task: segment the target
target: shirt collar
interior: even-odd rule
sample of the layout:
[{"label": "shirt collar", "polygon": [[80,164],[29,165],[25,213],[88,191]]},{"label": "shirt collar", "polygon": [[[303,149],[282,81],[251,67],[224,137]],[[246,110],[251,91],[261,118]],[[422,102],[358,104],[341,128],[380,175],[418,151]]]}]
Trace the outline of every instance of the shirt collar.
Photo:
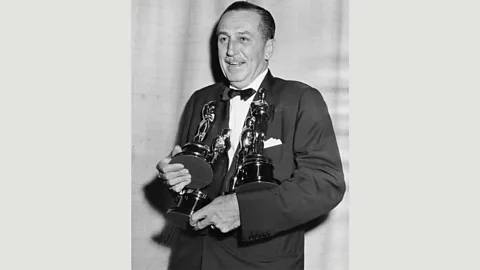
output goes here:
[{"label": "shirt collar", "polygon": [[[263,71],[263,72],[259,74],[255,80],[250,84],[241,90],[245,89],[252,88],[257,91],[264,79],[269,70],[268,68]],[[230,88],[234,89],[239,90],[239,89],[230,84]]]}]

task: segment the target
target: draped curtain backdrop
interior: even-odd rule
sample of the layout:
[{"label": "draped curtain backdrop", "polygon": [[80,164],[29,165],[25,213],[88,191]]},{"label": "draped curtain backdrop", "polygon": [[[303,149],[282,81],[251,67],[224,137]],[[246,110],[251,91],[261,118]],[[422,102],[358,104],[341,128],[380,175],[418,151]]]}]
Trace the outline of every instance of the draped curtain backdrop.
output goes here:
[{"label": "draped curtain backdrop", "polygon": [[[196,90],[213,83],[217,78],[212,71],[211,38],[214,24],[222,12],[234,0],[183,0],[179,1],[163,0],[133,0],[132,5],[132,270],[167,269],[170,252],[169,240],[164,233],[169,227],[166,223],[160,207],[154,201],[167,194],[158,194],[159,186],[154,186],[156,175],[156,163],[170,153],[175,139],[180,115],[189,96]],[[305,269],[348,270],[348,214],[349,202],[348,183],[349,179],[348,136],[349,103],[348,88],[348,0],[262,0],[252,2],[269,9],[277,24],[275,52],[269,66],[274,76],[304,82],[319,90],[327,102],[334,125],[343,161],[347,186],[347,192],[343,201],[323,220],[315,221],[306,235]]]}]

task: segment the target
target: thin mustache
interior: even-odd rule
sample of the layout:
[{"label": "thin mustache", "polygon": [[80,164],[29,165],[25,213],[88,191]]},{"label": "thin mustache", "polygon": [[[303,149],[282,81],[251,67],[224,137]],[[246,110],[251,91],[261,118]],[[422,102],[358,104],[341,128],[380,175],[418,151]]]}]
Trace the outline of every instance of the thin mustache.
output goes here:
[{"label": "thin mustache", "polygon": [[242,60],[244,59],[231,58],[227,58],[226,57],[225,62],[230,63],[234,62],[239,63],[241,63],[246,62]]}]

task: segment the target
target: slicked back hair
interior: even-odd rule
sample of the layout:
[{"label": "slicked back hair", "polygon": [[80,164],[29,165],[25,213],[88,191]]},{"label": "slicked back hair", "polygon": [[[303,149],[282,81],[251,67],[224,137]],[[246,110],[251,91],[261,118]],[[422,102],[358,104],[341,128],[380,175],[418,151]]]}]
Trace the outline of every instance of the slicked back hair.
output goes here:
[{"label": "slicked back hair", "polygon": [[260,21],[259,30],[263,37],[265,41],[274,38],[275,32],[275,23],[273,17],[269,11],[259,6],[249,2],[245,1],[237,1],[228,6],[222,14],[221,18],[226,13],[232,11],[252,11],[257,13],[260,17]]}]

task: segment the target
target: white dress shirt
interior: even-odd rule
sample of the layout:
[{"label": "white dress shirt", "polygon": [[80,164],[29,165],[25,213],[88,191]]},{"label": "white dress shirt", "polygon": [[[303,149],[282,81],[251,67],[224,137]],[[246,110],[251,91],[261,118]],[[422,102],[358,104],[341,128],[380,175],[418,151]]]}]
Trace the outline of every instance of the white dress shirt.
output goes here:
[{"label": "white dress shirt", "polygon": [[[255,96],[253,95],[245,101],[241,100],[240,96],[238,95],[231,99],[230,98],[229,123],[229,128],[231,131],[230,135],[231,147],[228,152],[229,164],[229,168],[231,166],[235,152],[239,143],[245,120],[251,104]],[[254,90],[258,91],[260,86],[266,75],[268,71],[268,67],[249,85],[243,89],[253,88]],[[236,89],[231,84],[230,87]]]}]

